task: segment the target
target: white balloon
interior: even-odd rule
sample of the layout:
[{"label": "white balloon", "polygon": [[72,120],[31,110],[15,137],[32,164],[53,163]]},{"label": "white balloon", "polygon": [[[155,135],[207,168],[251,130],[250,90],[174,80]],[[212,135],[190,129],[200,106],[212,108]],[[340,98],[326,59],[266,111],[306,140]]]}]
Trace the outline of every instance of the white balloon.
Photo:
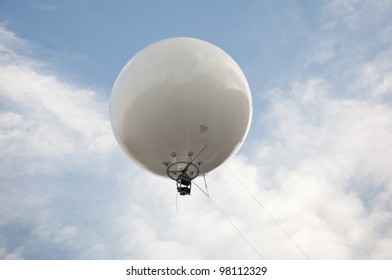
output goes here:
[{"label": "white balloon", "polygon": [[122,149],[133,159],[148,170],[158,175],[169,176],[174,179],[175,173],[187,167],[187,171],[191,178],[207,173],[219,166],[239,149],[249,130],[252,114],[252,99],[248,83],[241,69],[231,57],[219,48],[207,42],[191,38],[171,38],[153,44],[138,52],[124,67],[117,78],[113,87],[110,102],[110,114],[112,127],[117,140]]}]

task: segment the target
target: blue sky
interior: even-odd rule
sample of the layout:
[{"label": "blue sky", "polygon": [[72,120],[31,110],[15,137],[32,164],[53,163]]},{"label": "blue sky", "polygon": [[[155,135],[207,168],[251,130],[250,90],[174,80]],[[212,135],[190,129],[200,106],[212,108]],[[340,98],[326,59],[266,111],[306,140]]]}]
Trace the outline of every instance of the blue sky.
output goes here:
[{"label": "blue sky", "polygon": [[[255,259],[259,257],[204,194],[195,191],[191,197],[178,199],[178,213],[173,182],[156,177],[138,167],[121,152],[111,130],[108,112],[111,87],[120,70],[137,51],[154,42],[168,37],[187,36],[209,41],[229,53],[243,69],[252,90],[254,113],[249,135],[238,154],[207,177],[212,198],[265,259],[302,259],[306,257],[292,240],[312,259],[390,259],[392,255],[392,97],[392,2],[387,0],[280,1],[1,1],[0,9],[0,259]],[[239,178],[293,240],[287,236],[236,180],[232,172]]]}]

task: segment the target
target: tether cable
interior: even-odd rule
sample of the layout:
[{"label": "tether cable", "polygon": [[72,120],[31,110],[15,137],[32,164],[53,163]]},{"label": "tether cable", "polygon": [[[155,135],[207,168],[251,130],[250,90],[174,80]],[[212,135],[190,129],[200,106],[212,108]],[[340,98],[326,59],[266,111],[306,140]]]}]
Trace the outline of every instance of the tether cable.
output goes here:
[{"label": "tether cable", "polygon": [[[221,213],[227,220],[237,231],[240,235],[247,243],[260,258],[264,260],[265,259],[263,256],[255,247],[246,237],[241,231],[230,219],[219,206],[211,197],[211,196],[202,189],[198,184],[193,181],[194,183],[199,189],[203,193],[207,196],[214,205]],[[205,181],[205,176],[204,179]],[[206,184],[206,181],[205,182]]]},{"label": "tether cable", "polygon": [[227,220],[237,231],[241,236],[248,244],[260,258],[264,260],[265,259],[261,254],[253,245],[239,229],[230,219],[223,211],[215,202],[210,196],[209,198],[215,206]]},{"label": "tether cable", "polygon": [[272,220],[275,224],[289,239],[295,246],[298,250],[302,252],[302,253],[306,258],[306,259],[310,260],[310,258],[306,253],[299,245],[289,234],[283,227],[272,215],[258,200],[239,178],[235,175],[233,171],[225,164],[224,165],[225,167],[232,175],[237,181],[252,197],[260,207]]}]

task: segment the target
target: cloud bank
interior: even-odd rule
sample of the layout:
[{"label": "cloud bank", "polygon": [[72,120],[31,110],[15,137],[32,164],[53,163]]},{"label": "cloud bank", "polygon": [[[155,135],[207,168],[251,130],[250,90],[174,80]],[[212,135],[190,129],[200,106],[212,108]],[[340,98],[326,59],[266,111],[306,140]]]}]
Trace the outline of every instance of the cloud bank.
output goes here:
[{"label": "cloud bank", "polygon": [[[24,54],[29,48],[29,42],[22,40],[5,28],[1,26],[0,37],[1,66],[0,71],[0,96],[1,100],[0,115],[0,137],[1,157],[0,164],[1,188],[0,225],[1,229],[0,248],[0,258],[52,258],[73,257],[69,253],[76,249],[84,252],[85,248],[78,248],[80,238],[84,236],[86,241],[94,243],[95,233],[84,227],[74,224],[72,220],[83,225],[84,221],[76,221],[76,215],[86,215],[86,220],[98,219],[89,205],[97,190],[93,183],[98,181],[101,174],[107,171],[110,167],[107,163],[115,146],[107,116],[107,106],[94,91],[79,88],[61,81],[55,73],[50,73],[44,63],[28,58]],[[97,177],[90,181],[90,176]],[[86,214],[85,209],[93,215]],[[70,221],[63,221],[69,217]]]}]

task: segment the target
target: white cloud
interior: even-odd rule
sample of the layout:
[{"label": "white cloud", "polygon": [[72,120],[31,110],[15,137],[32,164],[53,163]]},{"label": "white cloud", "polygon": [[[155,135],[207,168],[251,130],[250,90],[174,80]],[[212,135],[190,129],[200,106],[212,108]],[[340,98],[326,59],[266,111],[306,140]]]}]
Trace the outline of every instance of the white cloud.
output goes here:
[{"label": "white cloud", "polygon": [[374,61],[370,61],[364,65],[360,70],[359,85],[360,87],[364,88],[366,93],[376,99],[381,99],[391,100],[392,76],[392,61],[391,63],[392,53],[390,52],[384,52],[377,56]]},{"label": "white cloud", "polygon": [[[95,92],[77,87],[59,80],[55,73],[50,73],[45,67],[44,63],[28,58],[25,54],[29,49],[29,43],[22,40],[3,27],[0,27],[0,49],[2,53],[0,64],[0,146],[1,150],[0,161],[1,194],[0,199],[0,225],[2,232],[0,238],[1,258],[35,258],[40,256],[61,257],[62,253],[48,252],[34,247],[38,245],[63,243],[58,246],[66,246],[66,240],[78,240],[79,236],[86,237],[91,229],[86,228],[76,229],[77,225],[67,224],[63,219],[69,214],[64,212],[67,208],[58,205],[62,198],[67,201],[67,191],[74,191],[73,195],[88,198],[88,192],[95,190],[73,185],[84,184],[91,186],[99,180],[100,175],[93,172],[102,172],[108,169],[107,161],[117,147],[113,137],[108,119],[108,106]],[[71,217],[70,220],[76,221],[76,217]],[[90,179],[85,176],[90,173]],[[80,253],[85,248],[79,248]],[[77,204],[76,209],[81,207]]]},{"label": "white cloud", "polygon": [[336,0],[328,2],[327,8],[328,14],[334,19],[334,24],[339,25],[354,31],[363,30],[364,25],[372,25],[377,23],[381,18],[385,17],[389,17],[392,6],[392,1],[388,0],[381,0],[375,1],[365,0]]},{"label": "white cloud", "polygon": [[[295,95],[279,99],[273,103],[270,113],[275,122],[268,122],[272,141],[262,149],[259,155],[260,160],[259,164],[260,168],[267,167],[262,181],[267,182],[269,188],[278,190],[277,204],[285,205],[284,210],[290,217],[297,217],[294,222],[312,233],[312,243],[319,247],[327,247],[338,243],[346,250],[334,256],[323,250],[318,251],[308,247],[310,256],[317,257],[369,258],[372,253],[370,244],[377,243],[379,238],[388,243],[392,242],[388,235],[379,230],[383,227],[392,225],[390,215],[383,215],[376,221],[372,218],[381,212],[385,214],[392,210],[390,205],[392,184],[392,166],[388,160],[392,155],[390,144],[392,140],[392,109],[389,104],[376,103],[372,100],[350,100],[334,97],[335,93],[330,93],[330,97],[321,97],[321,101],[308,102],[309,91],[325,93],[326,89],[313,81],[309,81],[301,87],[305,96],[300,98]],[[279,217],[278,205],[271,206]],[[388,251],[384,251],[384,257],[390,257]],[[298,85],[293,88],[297,94]],[[283,212],[281,218],[285,219]]]},{"label": "white cloud", "polygon": [[[390,50],[392,20],[390,16],[392,9],[392,1],[388,0],[373,1],[343,0],[335,0],[326,2],[321,12],[321,26],[310,38],[311,42],[309,55],[305,61],[305,65],[311,70],[318,70],[316,66],[321,67],[321,75],[330,75],[333,79],[340,78],[345,79],[350,76],[358,78],[357,73],[359,66],[365,65],[368,60],[374,59],[374,55],[378,55],[386,50]],[[347,70],[351,67],[351,71],[339,72],[343,69]]]}]

